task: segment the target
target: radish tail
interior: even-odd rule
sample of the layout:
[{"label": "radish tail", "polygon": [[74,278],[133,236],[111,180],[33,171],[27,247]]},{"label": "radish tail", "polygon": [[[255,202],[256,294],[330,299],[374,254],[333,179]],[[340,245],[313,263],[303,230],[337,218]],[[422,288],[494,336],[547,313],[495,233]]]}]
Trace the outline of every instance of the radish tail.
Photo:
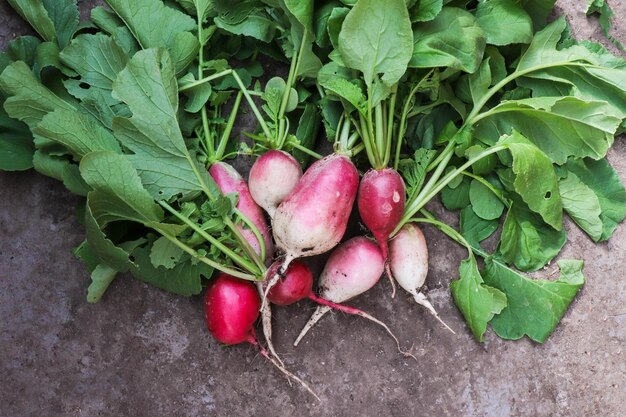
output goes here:
[{"label": "radish tail", "polygon": [[388,257],[388,246],[386,238],[377,238],[382,254],[385,264],[385,271],[391,285],[392,291],[391,298],[394,298],[396,293],[396,287],[390,267],[390,263]]},{"label": "radish tail", "polygon": [[301,331],[299,335],[295,341],[293,345],[297,346],[301,340],[316,323],[328,312],[333,308],[331,307],[322,305],[317,307],[315,311],[305,326]]},{"label": "radish tail", "polygon": [[[270,304],[266,303],[261,309],[262,327],[264,336],[269,350],[272,356],[284,367],[284,364],[276,352],[273,345],[272,336],[272,326],[271,319],[272,317]],[[263,294],[263,290],[262,283],[257,282],[257,288],[261,297]]]},{"label": "radish tail", "polygon": [[417,360],[417,358],[408,351],[403,350],[400,345],[399,341],[395,335],[386,324],[373,316],[361,310],[356,308],[335,303],[332,302],[323,298],[318,297],[312,294],[309,298],[318,303],[323,305],[340,311],[348,314],[355,315],[362,317],[371,321],[379,325],[385,329],[387,333],[391,336],[396,343],[398,351],[403,355]]},{"label": "radish tail", "polygon": [[419,293],[415,291],[411,293],[413,296],[415,301],[420,305],[428,309],[431,314],[447,329],[454,334],[456,334],[440,317],[430,302],[425,295],[420,292]]},{"label": "radish tail", "polygon": [[286,254],[285,258],[282,265],[274,276],[268,282],[264,292],[262,295],[262,301],[261,312],[267,304],[267,295],[274,285],[275,286],[279,279],[284,275],[288,268],[291,263],[296,257],[290,254]]},{"label": "radish tail", "polygon": [[287,377],[289,381],[292,379],[297,382],[312,395],[319,401],[321,400],[315,392],[301,379],[291,372],[285,368],[283,364],[278,362],[275,358],[270,355],[268,351],[263,348],[258,342],[254,336],[252,336],[248,342],[255,346],[259,351],[260,354],[268,360],[283,374]]}]

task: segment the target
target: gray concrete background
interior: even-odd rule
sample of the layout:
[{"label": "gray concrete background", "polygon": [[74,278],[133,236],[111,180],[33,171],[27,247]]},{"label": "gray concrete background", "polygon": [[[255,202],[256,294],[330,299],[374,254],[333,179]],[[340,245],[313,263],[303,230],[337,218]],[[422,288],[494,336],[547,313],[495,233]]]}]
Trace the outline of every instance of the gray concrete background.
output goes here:
[{"label": "gray concrete background", "polygon": [[[170,295],[123,275],[115,281],[100,304],[90,305],[84,299],[90,277],[69,251],[81,241],[84,233],[71,214],[78,200],[66,192],[60,184],[31,172],[0,174],[0,417],[37,416],[324,416],[626,416],[626,259],[626,226],[622,223],[609,243],[595,245],[568,221],[569,240],[562,257],[586,258],[586,284],[552,337],[543,346],[524,340],[513,342],[499,340],[490,330],[483,345],[473,341],[450,297],[448,283],[457,276],[457,265],[465,253],[432,229],[426,228],[431,264],[427,283],[429,295],[441,315],[459,333],[454,337],[403,294],[391,301],[386,280],[374,289],[352,303],[387,321],[405,346],[414,344],[419,363],[398,356],[393,343],[376,326],[338,313],[323,319],[296,350],[290,345],[314,307],[308,302],[275,310],[276,345],[290,369],[309,382],[323,400],[319,403],[297,386],[292,386],[249,346],[222,348],[210,337],[204,326],[201,297],[187,298]],[[579,38],[603,39],[594,22],[584,17],[585,1],[559,2],[559,9],[569,17]],[[0,47],[26,28],[12,13],[5,0],[0,0]],[[608,157],[626,182],[626,142],[618,139]],[[617,15],[615,36],[626,43],[626,6],[622,1],[612,0]]]}]

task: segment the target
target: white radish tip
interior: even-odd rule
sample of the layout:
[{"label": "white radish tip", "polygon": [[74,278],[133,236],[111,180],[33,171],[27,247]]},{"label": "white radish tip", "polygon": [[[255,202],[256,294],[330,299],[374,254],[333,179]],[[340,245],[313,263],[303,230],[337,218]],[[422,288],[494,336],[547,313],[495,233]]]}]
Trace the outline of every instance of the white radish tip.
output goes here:
[{"label": "white radish tip", "polygon": [[428,309],[431,314],[447,329],[451,332],[456,335],[456,333],[441,319],[436,311],[430,302],[424,294],[420,292],[413,292],[412,294],[416,303]]},{"label": "white radish tip", "polygon": [[318,306],[304,327],[295,341],[294,340],[293,346],[297,346],[302,339],[308,332],[325,314],[331,310],[331,307],[326,306]]}]

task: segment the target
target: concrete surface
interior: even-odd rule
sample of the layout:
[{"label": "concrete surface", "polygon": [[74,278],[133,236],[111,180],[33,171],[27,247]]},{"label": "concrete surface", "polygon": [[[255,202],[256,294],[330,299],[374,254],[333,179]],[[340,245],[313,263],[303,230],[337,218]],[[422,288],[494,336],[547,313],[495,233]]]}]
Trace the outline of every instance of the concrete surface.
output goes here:
[{"label": "concrete surface", "polygon": [[[621,225],[610,242],[596,246],[568,221],[569,241],[562,256],[586,258],[587,283],[553,336],[543,346],[524,340],[513,342],[500,341],[490,330],[483,345],[473,341],[449,295],[447,284],[456,277],[458,264],[464,252],[431,229],[426,229],[432,266],[427,283],[430,296],[443,318],[459,333],[454,337],[402,294],[392,301],[386,281],[353,303],[387,321],[407,347],[414,343],[419,363],[402,358],[385,334],[367,322],[339,314],[324,318],[297,350],[290,345],[314,307],[307,302],[275,311],[276,346],[290,368],[310,383],[323,400],[319,404],[297,386],[292,386],[249,346],[222,348],[205,331],[200,297],[188,298],[170,295],[123,275],[115,281],[100,304],[90,305],[84,299],[90,277],[69,251],[82,240],[83,232],[71,213],[78,201],[52,180],[27,172],[0,174],[0,417],[45,416],[438,416],[607,416],[626,417],[626,257],[626,225]],[[602,40],[596,27],[582,16],[585,1],[561,2],[560,9],[574,24],[577,36]],[[25,29],[2,0],[0,4],[0,46]],[[608,157],[626,181],[626,142],[619,139]],[[626,42],[626,22],[618,18],[615,36]],[[612,0],[617,16],[626,16],[626,4]]]}]

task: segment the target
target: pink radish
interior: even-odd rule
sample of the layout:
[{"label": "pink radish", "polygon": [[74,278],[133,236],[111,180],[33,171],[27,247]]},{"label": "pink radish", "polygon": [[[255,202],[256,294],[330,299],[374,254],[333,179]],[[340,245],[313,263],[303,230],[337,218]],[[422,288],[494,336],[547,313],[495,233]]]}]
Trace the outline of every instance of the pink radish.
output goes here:
[{"label": "pink radish", "polygon": [[[224,194],[234,193],[238,193],[237,209],[250,221],[255,225],[263,238],[265,246],[265,259],[263,260],[266,264],[270,263],[273,256],[273,245],[269,229],[262,211],[252,198],[248,186],[242,177],[233,167],[226,163],[222,162],[215,162],[208,171],[220,189]],[[269,305],[264,302],[261,311],[262,315],[263,331],[269,350],[274,357],[283,365],[282,361],[274,348],[272,340],[271,315],[271,310]],[[250,228],[238,227],[242,235],[250,245],[257,255],[261,255],[261,248],[256,235]],[[256,286],[261,292],[262,290],[260,283]]]},{"label": "pink radish", "polygon": [[249,176],[248,185],[253,199],[260,206],[273,218],[275,212],[279,204],[286,198],[296,185],[298,181],[303,175],[301,166],[294,157],[284,151],[276,150],[269,150],[259,157],[252,166]]},{"label": "pink radish", "polygon": [[412,222],[404,225],[390,242],[390,262],[391,270],[395,279],[402,288],[412,295],[415,301],[426,308],[449,330],[453,333],[455,333],[440,317],[425,295],[418,291],[424,285],[428,271],[428,251],[425,238],[420,228]]},{"label": "pink radish", "polygon": [[319,400],[316,394],[299,378],[287,370],[280,364],[258,343],[253,326],[259,315],[260,298],[251,282],[239,279],[224,273],[220,273],[212,281],[204,296],[205,316],[208,330],[218,342],[229,345],[247,342],[258,348],[260,353],[289,378],[293,378]]},{"label": "pink radish", "polygon": [[[268,293],[268,300],[277,299],[283,303],[294,302],[304,298],[308,298],[320,304],[294,343],[295,347],[322,316],[332,309],[336,309],[352,315],[357,315],[368,319],[382,326],[391,336],[395,341],[400,352],[407,355],[400,347],[398,339],[384,323],[370,315],[358,309],[338,304],[353,298],[367,291],[377,283],[384,270],[384,260],[380,248],[372,241],[364,237],[355,237],[345,242],[334,251],[329,258],[320,277],[320,298],[314,295],[311,288],[312,282],[308,268],[304,269],[296,262],[291,264],[297,268],[290,267],[287,271],[284,278]],[[279,267],[276,262],[270,269]]]},{"label": "pink radish", "polygon": [[[237,209],[253,223],[261,234],[264,240],[266,257],[263,262],[269,262],[273,256],[273,246],[269,228],[262,211],[253,199],[250,193],[248,186],[242,177],[233,167],[226,163],[222,162],[216,162],[209,168],[209,172],[223,194],[238,193]],[[240,228],[243,237],[247,240],[258,255],[261,255],[261,248],[258,240],[251,228]]]},{"label": "pink radish", "polygon": [[384,258],[388,277],[391,283],[393,291],[392,298],[395,293],[395,288],[388,264],[388,246],[387,241],[391,233],[401,220],[405,206],[406,198],[405,184],[398,172],[390,168],[385,168],[381,170],[370,169],[363,177],[360,183],[357,200],[360,215],[362,220],[375,237],[381,249]]},{"label": "pink radish", "polygon": [[[332,154],[313,163],[298,182],[293,190],[278,207],[273,218],[273,233],[277,245],[285,254],[285,260],[279,272],[284,272],[293,259],[305,256],[314,256],[328,251],[339,243],[345,232],[352,207],[357,193],[359,178],[356,168],[346,155]],[[269,290],[278,278],[277,273],[267,286]]]}]

